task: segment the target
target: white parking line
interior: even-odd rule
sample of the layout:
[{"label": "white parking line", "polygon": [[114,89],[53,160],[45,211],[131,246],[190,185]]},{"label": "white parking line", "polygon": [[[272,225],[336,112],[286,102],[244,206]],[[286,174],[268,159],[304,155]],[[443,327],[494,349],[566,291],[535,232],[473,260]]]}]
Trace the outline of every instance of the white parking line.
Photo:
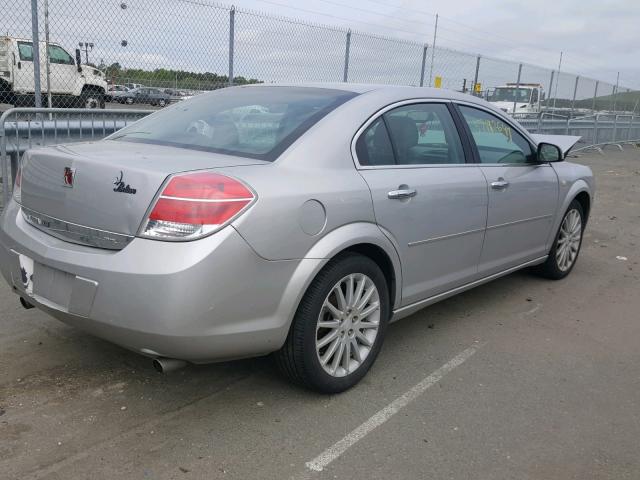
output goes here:
[{"label": "white parking line", "polygon": [[481,348],[482,344],[464,350],[442,366],[378,412],[315,458],[305,464],[308,469],[319,472],[340,456],[348,449],[359,441],[376,428],[380,426],[439,381],[447,374],[467,360]]}]

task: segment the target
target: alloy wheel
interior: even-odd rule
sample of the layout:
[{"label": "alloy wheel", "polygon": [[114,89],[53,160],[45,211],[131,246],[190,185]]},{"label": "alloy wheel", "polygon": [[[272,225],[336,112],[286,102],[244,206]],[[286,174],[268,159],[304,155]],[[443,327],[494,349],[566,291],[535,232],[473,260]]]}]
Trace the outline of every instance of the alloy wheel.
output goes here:
[{"label": "alloy wheel", "polygon": [[373,348],[379,330],[381,313],[380,308],[380,297],[376,285],[366,274],[354,273],[346,276],[336,283],[325,299],[318,318],[316,329],[316,351],[319,362],[325,372],[334,377],[343,377],[357,370],[363,363]]},{"label": "alloy wheel", "polygon": [[559,269],[564,272],[570,269],[576,259],[580,247],[582,232],[582,227],[581,216],[577,209],[571,209],[566,215],[561,226],[557,242],[556,251],[556,261]]}]

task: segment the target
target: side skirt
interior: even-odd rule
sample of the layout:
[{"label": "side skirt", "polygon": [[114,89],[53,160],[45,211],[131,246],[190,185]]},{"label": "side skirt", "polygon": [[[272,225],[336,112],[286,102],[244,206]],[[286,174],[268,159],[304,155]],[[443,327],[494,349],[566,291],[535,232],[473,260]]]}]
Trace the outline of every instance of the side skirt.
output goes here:
[{"label": "side skirt", "polygon": [[546,255],[483,278],[439,294],[400,308],[393,311],[391,322],[394,322],[410,315],[428,306],[470,289],[514,272],[523,268],[540,264],[545,262],[548,256]]}]

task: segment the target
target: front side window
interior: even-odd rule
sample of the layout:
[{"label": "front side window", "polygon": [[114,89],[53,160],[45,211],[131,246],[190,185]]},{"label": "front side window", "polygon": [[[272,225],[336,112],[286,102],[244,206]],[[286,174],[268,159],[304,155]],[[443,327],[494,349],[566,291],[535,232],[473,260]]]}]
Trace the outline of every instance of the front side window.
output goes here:
[{"label": "front side window", "polygon": [[62,48],[58,46],[54,45],[50,45],[48,49],[50,62],[54,64],[75,65],[73,58]]},{"label": "front side window", "polygon": [[385,113],[370,125],[359,138],[356,144],[356,154],[361,165],[395,165],[457,164],[466,162],[462,146],[456,127],[446,105],[434,103],[419,103],[398,107]]},{"label": "front side window", "polygon": [[33,61],[33,50],[32,43],[28,42],[18,42],[19,57],[21,61]]},{"label": "front side window", "polygon": [[173,108],[142,119],[107,139],[164,145],[201,150],[273,161],[292,143],[308,129],[335,108],[357,95],[353,92],[331,89],[304,87],[279,87],[258,86],[221,89],[181,103]]},{"label": "front side window", "polygon": [[498,87],[494,89],[494,90],[489,99],[489,101],[494,102],[507,102],[528,103],[531,97],[531,89],[527,88],[503,87]]},{"label": "front side window", "polygon": [[535,153],[527,140],[507,123],[490,113],[475,108],[459,105],[460,110],[471,132],[479,153],[480,163],[535,163]]}]

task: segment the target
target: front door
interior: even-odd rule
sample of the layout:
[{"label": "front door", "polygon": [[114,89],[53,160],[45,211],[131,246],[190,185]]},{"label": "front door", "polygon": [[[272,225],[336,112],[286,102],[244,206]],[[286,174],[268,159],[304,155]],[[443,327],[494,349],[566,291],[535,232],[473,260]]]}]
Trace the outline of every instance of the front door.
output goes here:
[{"label": "front door", "polygon": [[[67,94],[74,93],[78,76],[77,67],[72,56],[61,47],[56,45],[49,45],[49,61],[51,89],[52,93]],[[43,90],[46,89],[46,81],[43,85]]]},{"label": "front door", "polygon": [[548,164],[538,162],[534,148],[524,136],[502,119],[482,109],[460,105],[460,110],[470,130],[478,152],[481,169],[487,181],[489,201],[487,227],[479,268],[480,274],[485,276],[517,266],[548,254],[545,245],[552,227],[559,194],[557,176],[553,168]]},{"label": "front door", "polygon": [[18,55],[16,68],[14,69],[16,79],[14,88],[16,92],[23,93],[33,93],[35,90],[34,74],[33,51],[32,42],[22,41],[18,41]]},{"label": "front door", "polygon": [[443,103],[413,103],[392,109],[375,119],[360,136],[355,147],[361,173],[371,190],[377,223],[397,246],[402,264],[402,306],[408,305],[471,281],[477,277],[477,266],[481,251],[487,215],[487,191],[486,182],[479,166],[465,163],[465,152],[447,105]]}]

